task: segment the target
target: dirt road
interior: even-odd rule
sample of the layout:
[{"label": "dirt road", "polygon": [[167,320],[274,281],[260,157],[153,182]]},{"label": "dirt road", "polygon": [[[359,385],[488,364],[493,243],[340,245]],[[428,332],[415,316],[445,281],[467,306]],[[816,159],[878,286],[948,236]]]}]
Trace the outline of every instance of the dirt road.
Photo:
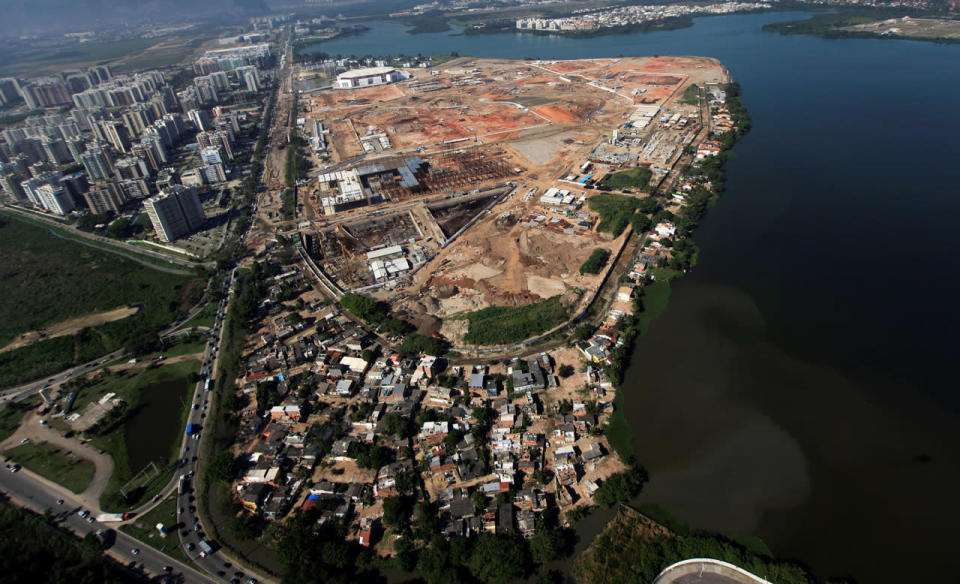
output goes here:
[{"label": "dirt road", "polygon": [[40,417],[32,411],[25,416],[16,432],[0,444],[0,451],[4,451],[20,444],[23,439],[27,438],[36,443],[44,442],[64,451],[72,453],[93,463],[95,468],[95,473],[90,483],[82,493],[74,494],[65,488],[38,475],[38,480],[74,499],[78,500],[95,515],[101,513],[99,505],[100,496],[106,488],[114,468],[114,463],[111,457],[105,454],[99,454],[98,450],[73,438],[65,438],[58,432],[40,423]]}]

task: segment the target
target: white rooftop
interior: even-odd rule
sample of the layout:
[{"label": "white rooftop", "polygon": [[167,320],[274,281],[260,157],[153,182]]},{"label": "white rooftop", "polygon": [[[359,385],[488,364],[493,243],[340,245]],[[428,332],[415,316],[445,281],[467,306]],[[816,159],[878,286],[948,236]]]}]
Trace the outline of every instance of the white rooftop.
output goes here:
[{"label": "white rooftop", "polygon": [[381,75],[393,72],[396,69],[392,67],[373,67],[369,68],[364,68],[347,71],[338,75],[338,79],[350,79]]}]

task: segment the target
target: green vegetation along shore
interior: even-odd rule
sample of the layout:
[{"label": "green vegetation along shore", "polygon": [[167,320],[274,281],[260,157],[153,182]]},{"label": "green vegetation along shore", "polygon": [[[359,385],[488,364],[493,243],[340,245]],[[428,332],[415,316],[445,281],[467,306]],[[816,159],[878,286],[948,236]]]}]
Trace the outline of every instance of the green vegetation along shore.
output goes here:
[{"label": "green vegetation along shore", "polygon": [[770,581],[780,584],[811,584],[815,581],[803,568],[795,564],[774,559],[767,550],[747,547],[719,534],[693,529],[683,525],[668,526],[628,507],[623,507],[606,528],[576,560],[573,571],[578,582],[627,582],[650,583],[664,568],[682,560],[692,558],[710,558],[729,562]]},{"label": "green vegetation along shore", "polygon": [[[116,511],[125,510],[147,501],[167,483],[178,456],[180,441],[185,426],[192,380],[201,367],[199,361],[188,360],[177,363],[110,373],[80,387],[77,401],[79,405],[95,400],[108,393],[113,393],[125,403],[84,433],[93,445],[109,453],[116,465],[101,499],[101,505],[105,510]],[[133,438],[131,431],[133,425],[144,425],[155,428],[150,432],[153,442],[147,447],[161,454],[152,460],[157,466],[158,473],[148,473],[129,484],[143,468],[142,460],[146,457],[139,451],[148,439],[142,433]],[[175,418],[167,417],[173,411]],[[120,491],[125,487],[126,496]]]},{"label": "green vegetation along shore", "polygon": [[[784,35],[807,35],[830,39],[856,38],[865,39],[905,39],[932,42],[940,44],[960,44],[960,36],[939,36],[935,34],[912,34],[908,33],[892,34],[885,34],[868,30],[853,30],[848,27],[880,22],[891,19],[898,19],[908,16],[919,19],[919,14],[914,10],[866,9],[850,9],[837,12],[815,14],[806,19],[766,24],[763,30]],[[960,33],[960,22],[955,29]],[[941,19],[946,24],[952,20]]]}]

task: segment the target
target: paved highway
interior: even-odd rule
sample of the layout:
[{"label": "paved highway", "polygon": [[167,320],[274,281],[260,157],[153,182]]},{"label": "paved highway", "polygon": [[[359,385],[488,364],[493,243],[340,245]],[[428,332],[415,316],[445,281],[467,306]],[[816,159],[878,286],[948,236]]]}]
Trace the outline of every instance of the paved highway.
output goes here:
[{"label": "paved highway", "polygon": [[[252,584],[265,579],[234,567],[234,561],[220,552],[213,543],[213,553],[206,553],[200,547],[206,536],[197,516],[193,483],[198,463],[199,444],[209,407],[211,380],[219,350],[228,296],[234,273],[224,284],[224,296],[219,305],[215,318],[215,326],[210,335],[202,357],[201,378],[195,388],[187,423],[198,429],[191,435],[184,435],[181,444],[181,466],[164,489],[149,503],[133,511],[136,517],[149,511],[172,492],[178,489],[178,509],[177,522],[181,531],[169,534],[170,544],[183,546],[185,552],[204,573],[177,562],[168,556],[120,532],[116,532],[115,541],[107,552],[116,559],[148,574],[183,574],[183,582],[223,582]],[[50,509],[61,526],[81,535],[103,529],[113,529],[123,523],[104,524],[82,517],[78,513],[92,510],[84,507],[74,494],[24,469],[14,472],[0,467],[0,488],[17,503],[39,512]],[[54,380],[59,382],[101,366],[101,359],[55,376]],[[48,381],[39,381],[29,386],[9,390],[4,399],[21,397],[46,385]]]},{"label": "paved highway", "polygon": [[61,384],[74,378],[91,372],[101,367],[105,364],[124,357],[126,353],[122,350],[118,350],[90,362],[65,370],[50,377],[41,379],[19,386],[0,391],[0,411],[4,408],[8,401],[18,401],[55,384]]},{"label": "paved highway", "polygon": [[[42,222],[65,231],[80,238],[105,244],[102,246],[94,246],[100,249],[109,248],[104,250],[119,254],[143,264],[142,260],[136,259],[137,255],[154,257],[165,262],[191,268],[215,266],[215,262],[200,263],[187,260],[163,253],[140,247],[121,241],[108,238],[80,230],[74,226],[51,218],[40,213],[23,209],[9,204],[3,204],[2,207],[10,212],[15,213],[35,221]],[[151,263],[144,263],[144,265],[166,271],[164,267]],[[126,249],[133,253],[133,257],[131,257],[116,248]],[[185,273],[178,270],[174,273]]]},{"label": "paved highway", "polygon": [[115,524],[89,521],[77,514],[86,510],[62,488],[43,481],[28,471],[11,472],[0,467],[0,487],[15,503],[39,513],[50,510],[53,519],[61,527],[82,536],[104,528],[113,531],[107,539],[109,547],[106,553],[121,563],[145,574],[159,575],[170,574],[189,584],[209,583],[213,581],[209,576],[175,560],[115,529]]},{"label": "paved highway", "polygon": [[[151,502],[133,511],[138,517],[156,506],[174,490],[178,491],[177,532],[168,534],[170,542],[183,546],[185,553],[201,570],[191,568],[114,529],[119,524],[104,524],[77,514],[86,511],[68,491],[24,469],[14,473],[0,467],[0,488],[16,503],[40,512],[50,509],[60,525],[82,535],[102,529],[112,529],[115,538],[107,553],[119,561],[150,574],[182,576],[182,582],[193,583],[207,582],[241,584],[272,583],[270,579],[235,566],[236,561],[222,553],[214,541],[209,543],[196,511],[193,485],[198,465],[199,449],[209,408],[210,392],[222,337],[226,307],[236,272],[236,267],[223,284],[223,294],[202,357],[201,380],[196,384],[187,421],[195,431],[182,437],[179,467],[169,483]],[[93,362],[73,368],[48,379],[0,392],[0,410],[8,400],[22,398],[56,382],[62,382],[95,369],[105,363],[123,356],[121,350]],[[241,241],[245,240],[253,221],[247,225]],[[208,543],[212,545],[212,552],[207,552],[202,549]],[[283,42],[284,49],[289,51],[289,40]],[[182,265],[195,265],[191,262],[174,261]],[[137,253],[153,254],[138,248]],[[42,217],[34,217],[42,221],[52,221]],[[282,83],[277,93],[283,93]]]}]

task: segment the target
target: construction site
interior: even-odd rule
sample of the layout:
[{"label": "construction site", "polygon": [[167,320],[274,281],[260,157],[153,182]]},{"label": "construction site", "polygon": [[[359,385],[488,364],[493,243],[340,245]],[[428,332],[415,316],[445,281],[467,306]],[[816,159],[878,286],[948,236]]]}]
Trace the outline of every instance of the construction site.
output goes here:
[{"label": "construction site", "polygon": [[[442,69],[405,69],[406,80],[363,89],[328,89],[300,96],[295,129],[307,139],[314,170],[298,189],[296,226],[306,250],[324,278],[342,291],[357,291],[388,301],[427,334],[439,333],[455,342],[462,337],[467,322],[457,316],[489,306],[518,306],[560,295],[572,312],[589,303],[606,274],[580,274],[580,265],[598,248],[616,257],[625,244],[629,231],[616,238],[596,230],[598,219],[587,203],[609,174],[641,166],[652,170],[653,181],[637,195],[652,191],[670,175],[686,148],[702,141],[711,128],[707,86],[725,82],[726,73],[717,61],[704,58],[656,57],[563,61],[521,61],[463,58],[445,63]],[[260,217],[264,224],[283,228],[279,219]]]}]

